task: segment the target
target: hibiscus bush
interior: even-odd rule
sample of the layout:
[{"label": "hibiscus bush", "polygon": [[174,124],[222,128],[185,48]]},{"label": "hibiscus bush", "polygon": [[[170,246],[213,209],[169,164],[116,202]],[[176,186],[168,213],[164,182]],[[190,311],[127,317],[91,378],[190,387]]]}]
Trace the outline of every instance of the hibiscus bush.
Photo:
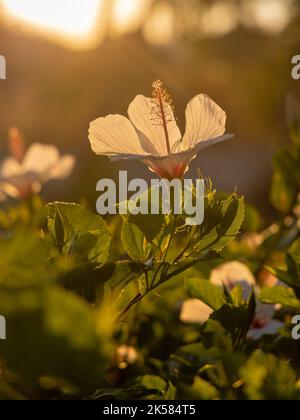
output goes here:
[{"label": "hibiscus bush", "polygon": [[[17,184],[8,175],[3,182],[3,194],[6,198],[12,188],[19,193],[19,201],[4,201],[0,214],[0,314],[6,318],[6,340],[0,340],[0,395],[2,399],[136,399],[167,400],[186,399],[207,400],[300,399],[300,342],[292,337],[293,317],[300,314],[300,125],[297,116],[289,114],[288,123],[291,140],[288,146],[276,154],[270,200],[277,212],[277,220],[264,220],[256,209],[246,203],[242,195],[236,192],[229,194],[214,190],[212,181],[205,179],[205,222],[199,226],[188,226],[185,215],[134,215],[101,217],[86,205],[56,202],[46,204],[36,192],[24,195],[23,184],[32,187],[63,171],[62,158],[54,158],[47,171],[39,172],[33,164],[28,172],[22,162],[25,154],[19,160]],[[188,160],[193,158],[195,144],[191,144],[179,153],[188,153]],[[148,157],[148,165],[154,169],[158,156]],[[223,136],[225,121],[218,120],[220,124],[218,135]],[[194,100],[189,106],[199,106]],[[100,131],[93,125],[94,134]]]}]

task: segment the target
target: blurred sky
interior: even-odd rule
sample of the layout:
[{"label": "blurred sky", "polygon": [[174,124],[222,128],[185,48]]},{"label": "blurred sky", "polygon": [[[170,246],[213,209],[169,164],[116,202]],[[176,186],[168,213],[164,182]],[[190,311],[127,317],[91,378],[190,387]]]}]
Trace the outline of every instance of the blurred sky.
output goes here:
[{"label": "blurred sky", "polygon": [[96,200],[95,184],[100,177],[116,177],[118,168],[129,169],[131,176],[150,176],[142,164],[110,164],[107,159],[94,156],[90,151],[87,135],[89,122],[95,118],[110,113],[125,113],[130,102],[137,93],[150,94],[153,80],[161,78],[172,95],[180,127],[184,132],[184,112],[187,101],[193,96],[202,92],[209,94],[228,113],[228,131],[235,133],[235,140],[204,151],[191,168],[191,174],[195,174],[198,166],[213,180],[215,186],[230,191],[237,187],[251,203],[256,204],[264,211],[268,211],[267,198],[270,179],[272,152],[288,140],[284,119],[284,104],[287,93],[292,92],[300,99],[300,83],[291,79],[291,57],[300,53],[299,46],[300,34],[299,1],[293,0],[45,0],[0,0],[0,53],[6,57],[8,80],[0,82],[1,96],[0,155],[4,156],[6,152],[7,129],[12,125],[18,125],[29,142],[38,141],[57,144],[64,151],[74,153],[78,161],[76,172],[67,183],[51,185],[46,194],[47,199],[77,200],[86,196],[93,206]]}]

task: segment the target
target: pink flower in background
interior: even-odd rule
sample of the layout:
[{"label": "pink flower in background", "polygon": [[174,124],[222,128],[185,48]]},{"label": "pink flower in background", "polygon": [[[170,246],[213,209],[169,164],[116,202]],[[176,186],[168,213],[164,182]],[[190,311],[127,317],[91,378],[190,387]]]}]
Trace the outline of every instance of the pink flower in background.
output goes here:
[{"label": "pink flower in background", "polygon": [[186,131],[183,137],[177,125],[171,99],[163,87],[161,81],[156,81],[153,85],[153,98],[148,98],[139,94],[130,105],[128,111],[129,119],[120,115],[110,115],[104,118],[98,118],[90,124],[89,137],[92,149],[96,154],[108,156],[113,161],[125,159],[135,159],[140,160],[161,177],[167,179],[182,178],[188,168],[189,164],[201,150],[216,143],[232,138],[234,136],[225,134],[226,115],[224,111],[207,96],[202,94],[195,97],[189,102],[186,111]]},{"label": "pink flower in background", "polygon": [[[218,267],[211,272],[210,281],[213,284],[220,287],[226,287],[229,291],[233,290],[236,286],[241,285],[243,292],[243,297],[246,301],[254,288],[258,293],[259,289],[256,285],[255,278],[247,266],[237,261],[224,264]],[[276,306],[272,305],[264,305],[257,301],[256,313],[249,331],[247,338],[257,340],[266,335],[272,335],[277,333],[285,324],[272,318],[276,315]],[[213,312],[213,311],[210,307],[200,300],[196,299],[188,299],[182,306],[180,317],[181,321],[187,323],[193,323],[204,324],[209,318]]]},{"label": "pink flower in background", "polygon": [[41,191],[42,185],[51,180],[60,180],[64,179],[70,175],[75,165],[75,158],[70,155],[61,156],[57,148],[52,145],[46,145],[38,143],[34,143],[26,150],[25,144],[23,138],[18,129],[12,128],[9,132],[9,148],[11,156],[4,160],[0,166],[0,199],[5,199],[6,197],[19,198],[25,198],[33,192],[37,193]]}]

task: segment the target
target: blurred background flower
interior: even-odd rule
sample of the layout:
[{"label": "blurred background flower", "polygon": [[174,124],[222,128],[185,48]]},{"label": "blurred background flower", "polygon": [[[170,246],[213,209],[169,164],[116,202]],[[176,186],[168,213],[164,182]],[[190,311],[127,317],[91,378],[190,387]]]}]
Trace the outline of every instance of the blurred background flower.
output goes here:
[{"label": "blurred background flower", "polygon": [[[147,96],[153,79],[161,78],[172,93],[177,115],[184,115],[186,101],[197,93],[207,92],[228,114],[228,131],[235,133],[235,140],[206,151],[191,165],[190,176],[195,175],[199,166],[206,176],[210,176],[217,188],[232,191],[235,186],[246,195],[246,199],[266,213],[271,212],[268,202],[272,153],[288,139],[284,117],[285,96],[291,91],[299,98],[300,84],[291,79],[291,57],[298,53],[300,29],[299,1],[293,0],[63,0],[23,0],[0,0],[0,52],[6,57],[8,80],[1,82],[1,100],[0,154],[6,155],[6,133],[11,124],[19,126],[27,138],[57,145],[63,152],[75,154],[79,158],[74,177],[63,185],[47,189],[47,198],[76,201],[85,195],[93,206],[96,199],[95,184],[100,177],[117,178],[118,169],[128,169],[127,163],[112,164],[104,157],[100,159],[93,155],[87,146],[87,129],[89,122],[98,116],[113,113],[125,114],[128,102],[139,92]],[[131,164],[129,176],[150,177],[146,168],[137,162]],[[184,117],[177,122],[184,133]]]},{"label": "blurred background flower", "polygon": [[[261,290],[249,268],[244,264],[237,261],[234,261],[220,265],[211,272],[209,281],[214,285],[223,288],[225,287],[230,292],[238,286],[241,287],[243,298],[246,303],[254,290],[257,297]],[[284,323],[275,319],[276,311],[281,309],[281,306],[269,305],[263,304],[256,298],[256,311],[249,331],[247,336],[249,339],[258,340],[265,335],[275,335],[280,329],[284,327]],[[180,320],[185,323],[205,324],[214,311],[206,304],[198,299],[189,299],[183,303],[180,315]],[[272,287],[272,285],[263,285],[267,287]],[[276,284],[280,284],[277,279]]]},{"label": "blurred background flower", "polygon": [[67,155],[61,156],[59,151],[56,146],[37,143],[32,144],[27,150],[21,133],[16,127],[12,127],[9,131],[9,144],[10,156],[3,160],[0,164],[0,192],[1,190],[0,200],[3,201],[7,197],[19,199],[25,199],[29,197],[31,193],[39,193],[44,184],[52,180],[62,180],[68,177],[72,173],[75,163],[75,158],[71,155]]}]

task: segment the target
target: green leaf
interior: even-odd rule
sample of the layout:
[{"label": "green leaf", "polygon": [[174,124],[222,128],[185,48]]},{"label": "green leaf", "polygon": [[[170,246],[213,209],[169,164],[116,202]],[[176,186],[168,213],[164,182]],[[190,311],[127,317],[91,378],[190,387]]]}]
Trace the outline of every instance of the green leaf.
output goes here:
[{"label": "green leaf", "polygon": [[138,280],[139,287],[139,291],[142,296],[146,295],[146,294],[148,290],[148,286],[147,281],[146,274],[142,274]]},{"label": "green leaf", "polygon": [[158,397],[159,396],[163,396],[163,399],[168,399],[173,396],[174,393],[174,389],[172,384],[170,388],[170,383],[168,383],[163,379],[158,376],[152,375],[145,375],[139,379],[139,384],[147,390],[152,390],[153,392],[153,396],[148,399],[154,399]]},{"label": "green leaf", "polygon": [[[161,213],[159,214],[151,214],[151,193],[152,189],[150,188],[139,197],[138,204],[142,203],[146,201],[148,209],[148,214],[144,214],[132,215],[131,213],[123,217],[124,221],[135,225],[145,236],[148,242],[152,243],[155,238],[160,232],[163,228],[166,223],[167,216]],[[121,206],[125,206],[126,209],[131,201],[120,203]]]},{"label": "green leaf", "polygon": [[300,284],[300,238],[298,238],[291,246],[288,251],[287,260],[288,269],[290,276],[294,281],[294,285],[299,288]]},{"label": "green leaf", "polygon": [[274,207],[275,208],[285,214],[290,213],[294,204],[299,191],[300,177],[299,163],[293,154],[292,150],[288,149],[283,149],[275,156],[273,164],[274,168],[274,172],[271,191],[271,202]]},{"label": "green leaf", "polygon": [[57,247],[66,255],[71,255],[75,256],[80,260],[95,262],[99,264],[104,264],[108,259],[110,247],[110,235],[108,231],[107,226],[103,219],[98,215],[92,213],[81,206],[76,204],[60,203],[56,202],[48,205],[48,227],[50,232]]},{"label": "green leaf", "polygon": [[138,261],[143,261],[147,258],[149,254],[150,248],[149,244],[148,244],[145,236],[137,226],[131,223],[124,222],[122,228],[121,238],[124,247],[127,253],[133,260]]},{"label": "green leaf", "polygon": [[191,278],[187,280],[186,288],[188,292],[191,297],[199,299],[212,308],[212,309],[217,310],[221,308],[226,303],[226,299],[223,292],[221,288],[212,284],[208,281],[195,278]]},{"label": "green leaf", "polygon": [[112,277],[115,270],[115,264],[106,264],[100,267],[93,264],[86,263],[72,268],[59,276],[58,283],[67,290],[74,292],[92,304],[101,302],[104,294],[105,282],[109,280]]},{"label": "green leaf", "polygon": [[206,200],[204,223],[198,228],[194,239],[193,256],[199,256],[205,251],[211,251],[220,252],[225,247],[231,243],[239,232],[244,220],[244,197],[239,198],[234,195],[223,201],[218,201],[214,196],[209,199],[211,200]]},{"label": "green leaf", "polygon": [[188,400],[215,400],[219,398],[219,393],[217,389],[211,384],[198,376],[195,378],[192,386],[184,388],[184,391],[187,396]]},{"label": "green leaf", "polygon": [[211,316],[209,322],[216,321],[227,331],[229,332],[232,338],[232,342],[235,347],[239,348],[243,341],[245,341],[248,332],[256,312],[256,300],[254,290],[250,296],[248,302],[239,301],[240,306],[234,306],[234,303],[232,304],[223,305],[220,309],[214,312]]},{"label": "green leaf", "polygon": [[103,269],[107,274],[102,275],[102,280],[105,281],[105,299],[111,304],[117,299],[121,297],[122,293],[126,288],[129,284],[138,279],[141,275],[147,268],[143,263],[134,262],[130,261],[124,261],[115,263],[108,264],[103,266]]},{"label": "green leaf", "polygon": [[300,297],[300,240],[298,237],[292,244],[288,250],[285,260],[286,262],[286,269],[272,268],[268,267],[267,269],[277,278],[281,281],[294,289],[297,296]]},{"label": "green leaf", "polygon": [[162,214],[156,215],[149,214],[147,215],[129,215],[128,222],[133,224],[137,226],[147,239],[147,241],[152,242],[155,238],[155,237],[159,235],[165,224],[165,220],[166,216]]},{"label": "green leaf", "polygon": [[300,300],[297,298],[293,289],[280,286],[276,286],[271,288],[266,288],[261,291],[259,298],[262,303],[269,304],[280,304],[287,308],[289,308],[298,311],[300,310]]},{"label": "green leaf", "polygon": [[230,293],[231,298],[234,306],[238,307],[242,305],[244,301],[243,296],[243,289],[241,285],[240,284],[236,286]]},{"label": "green leaf", "polygon": [[110,388],[101,389],[97,390],[94,394],[85,400],[102,400],[106,401],[123,400],[145,400],[149,396],[153,395],[153,390],[147,390],[142,386],[134,386],[127,388],[114,388],[110,389]]},{"label": "green leaf", "polygon": [[224,305],[222,308],[212,314],[211,319],[216,321],[220,323],[224,329],[231,333],[234,339],[244,330],[247,332],[250,326],[252,319],[248,312],[247,307],[237,307],[228,305]]},{"label": "green leaf", "polygon": [[236,236],[239,232],[243,223],[245,211],[244,198],[238,198],[234,196],[226,200],[221,203],[221,218],[220,225],[218,228],[218,233],[220,238],[217,243],[212,248],[213,251],[219,252],[226,246],[233,241]]}]

